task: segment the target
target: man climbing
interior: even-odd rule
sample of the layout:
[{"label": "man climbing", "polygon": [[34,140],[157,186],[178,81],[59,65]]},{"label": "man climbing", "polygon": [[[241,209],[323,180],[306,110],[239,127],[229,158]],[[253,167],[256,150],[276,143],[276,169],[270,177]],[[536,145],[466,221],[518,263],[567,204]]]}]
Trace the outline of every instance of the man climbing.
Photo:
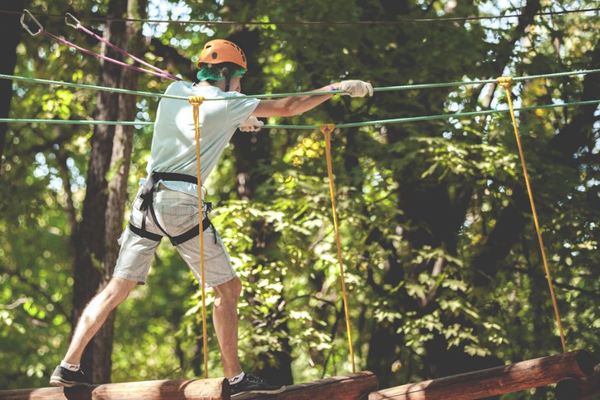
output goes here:
[{"label": "man climbing", "polygon": [[[136,285],[145,283],[153,256],[162,236],[168,237],[199,281],[199,240],[190,240],[199,235],[199,221],[194,133],[192,106],[186,101],[164,98],[159,102],[151,148],[151,160],[147,166],[148,177],[134,200],[129,223],[120,240],[121,248],[112,279],[88,304],[78,322],[65,357],[51,375],[50,384],[69,387],[88,383],[80,367],[80,361],[85,348],[113,310],[125,299]],[[238,45],[226,40],[211,40],[205,46],[199,56],[198,83],[178,81],[168,87],[165,94],[189,97],[222,98],[222,101],[205,101],[200,107],[200,122],[202,129],[201,164],[201,178],[204,183],[216,165],[236,129],[247,131],[259,130],[262,123],[256,117],[295,116],[312,109],[331,98],[333,94],[309,95],[269,100],[241,98],[241,79],[247,69],[246,57]],[[213,321],[220,349],[224,375],[229,381],[233,395],[250,391],[258,393],[276,393],[282,388],[274,386],[242,370],[238,356],[238,326],[237,305],[242,286],[232,267],[226,249],[208,217],[211,203],[205,203],[202,209],[206,287],[212,287],[215,293]],[[373,89],[370,83],[353,80],[328,85],[318,91],[340,90],[353,97],[372,95]]]}]

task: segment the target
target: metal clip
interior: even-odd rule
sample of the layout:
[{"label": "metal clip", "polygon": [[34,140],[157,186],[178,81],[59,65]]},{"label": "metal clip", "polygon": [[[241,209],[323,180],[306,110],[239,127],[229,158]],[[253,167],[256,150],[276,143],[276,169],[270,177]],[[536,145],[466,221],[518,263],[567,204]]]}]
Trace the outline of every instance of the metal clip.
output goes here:
[{"label": "metal clip", "polygon": [[[72,27],[78,30],[81,25],[80,21],[72,14],[68,12],[66,13],[65,14],[65,24]],[[70,22],[70,20],[74,21],[74,23]]]},{"label": "metal clip", "polygon": [[[44,29],[43,27],[37,19],[31,13],[28,9],[24,9],[20,19],[20,22],[22,26],[31,36],[35,36],[41,33]],[[36,24],[38,29],[35,33],[31,31],[29,26],[25,21],[27,15],[30,18],[32,22]]]}]

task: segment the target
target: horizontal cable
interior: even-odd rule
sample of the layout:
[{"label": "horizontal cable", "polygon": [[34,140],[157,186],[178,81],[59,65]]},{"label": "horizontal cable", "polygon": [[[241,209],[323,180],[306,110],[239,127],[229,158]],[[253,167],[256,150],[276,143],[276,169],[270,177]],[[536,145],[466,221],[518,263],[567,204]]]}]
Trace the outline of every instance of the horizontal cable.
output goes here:
[{"label": "horizontal cable", "polygon": [[[415,122],[468,117],[481,116],[499,113],[504,113],[510,111],[507,109],[490,110],[467,112],[429,115],[368,121],[336,124],[336,128],[349,128]],[[73,120],[39,119],[28,119],[0,118],[0,122],[11,123],[42,123],[68,125],[123,125],[146,126],[155,124],[151,121],[129,121]],[[600,99],[579,101],[566,103],[531,106],[519,108],[515,108],[515,111],[529,111],[533,110],[599,104]],[[309,130],[318,129],[321,125],[312,124],[304,125],[289,125],[267,124],[262,128],[271,129],[280,129]]]},{"label": "horizontal cable", "polygon": [[[121,94],[136,95],[158,98],[167,98],[187,101],[189,97],[181,96],[169,95],[157,92],[140,91],[94,85],[51,80],[2,74],[0,74],[0,79],[8,79],[12,80],[70,87],[117,93]],[[495,83],[496,79],[463,81],[401,85],[397,86],[378,87],[374,88],[374,92],[383,92],[448,87],[475,85]],[[339,90],[333,90],[331,91],[310,91],[282,93],[251,95],[240,95],[235,97],[225,98],[205,98],[204,101],[212,101],[235,100],[252,98],[259,99],[279,98],[283,97],[313,95],[337,94],[344,93]],[[513,81],[523,81],[544,78],[550,78],[590,74],[600,72],[600,69],[589,69],[591,70],[567,71],[563,72],[533,75],[517,77],[512,78]]]},{"label": "horizontal cable", "polygon": [[[337,127],[342,128],[361,127],[366,126],[391,124],[413,122],[458,118],[480,116],[488,115],[492,114],[509,112],[508,108],[499,110],[489,110],[468,112],[445,114],[423,116],[409,117],[361,122],[341,124],[337,125]],[[517,108],[513,109],[516,111],[528,111],[540,109],[547,109],[563,107],[587,105],[600,104],[600,99],[594,99],[596,100],[579,101],[567,103],[542,105]]]},{"label": "horizontal cable", "polygon": [[[137,18],[112,18],[105,16],[92,15],[82,16],[78,15],[78,19],[83,20],[104,22],[108,21],[113,22],[132,22],[153,23],[174,24],[187,25],[192,24],[215,25],[253,25],[257,26],[270,25],[276,25],[280,26],[289,25],[306,25],[310,26],[317,25],[398,25],[406,23],[439,22],[473,21],[488,20],[496,20],[522,17],[523,13],[513,13],[511,14],[492,16],[473,16],[439,17],[415,18],[401,16],[394,20],[359,20],[355,21],[347,20],[315,21],[299,20],[301,21],[257,21],[253,20],[247,21],[221,20],[217,21],[211,20],[196,20],[198,19],[182,20],[147,19]],[[545,11],[534,14],[537,17],[551,16],[600,11],[600,8],[583,8],[585,9],[550,11]],[[34,16],[56,18],[64,18],[63,14],[54,14],[32,13]],[[17,11],[0,9],[0,13],[20,15],[21,13]]]},{"label": "horizontal cable", "polygon": [[[417,84],[410,84],[404,85],[383,87],[375,88],[374,91],[379,92],[422,89],[437,88],[461,86],[479,85],[483,84],[496,83],[498,79],[486,79],[482,80],[457,81],[451,82],[431,83]],[[553,78],[567,76],[582,75],[600,72],[600,69],[590,69],[592,70],[569,71],[554,73],[543,74],[514,77],[511,80],[515,82],[532,80],[542,78]]]},{"label": "horizontal cable", "polygon": [[70,120],[48,119],[41,119],[23,118],[19,119],[7,118],[0,118],[0,123],[37,123],[46,124],[69,125],[120,125],[124,126],[139,125],[141,126],[152,125],[155,123],[151,121],[120,121],[98,120]]},{"label": "horizontal cable", "polygon": [[120,88],[116,88],[94,85],[51,80],[45,79],[17,76],[4,74],[0,74],[0,79],[8,79],[10,80],[54,85],[77,88],[123,94],[132,95],[136,95],[148,97],[177,99],[180,100],[187,100],[187,97],[183,96],[176,96],[168,95],[156,92],[139,91]]}]

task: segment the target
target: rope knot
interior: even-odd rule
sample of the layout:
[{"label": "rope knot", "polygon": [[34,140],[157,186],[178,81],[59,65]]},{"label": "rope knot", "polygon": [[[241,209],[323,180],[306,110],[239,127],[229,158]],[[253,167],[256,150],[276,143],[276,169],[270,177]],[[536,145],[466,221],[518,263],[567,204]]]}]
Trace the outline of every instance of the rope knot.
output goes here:
[{"label": "rope knot", "polygon": [[508,76],[504,76],[502,77],[498,77],[497,80],[498,84],[505,89],[509,89],[511,87],[512,81],[512,77]]},{"label": "rope knot", "polygon": [[188,96],[188,101],[191,105],[196,106],[200,106],[204,101],[204,97],[202,96],[190,96],[189,98]]},{"label": "rope knot", "polygon": [[335,130],[336,126],[335,124],[325,124],[321,125],[320,129],[323,134],[330,134]]}]

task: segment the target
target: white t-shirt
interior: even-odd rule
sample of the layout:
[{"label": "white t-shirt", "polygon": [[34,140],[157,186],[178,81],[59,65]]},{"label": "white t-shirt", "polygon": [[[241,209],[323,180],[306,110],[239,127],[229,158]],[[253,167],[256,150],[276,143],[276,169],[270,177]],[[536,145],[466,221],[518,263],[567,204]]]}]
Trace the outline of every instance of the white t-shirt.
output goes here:
[{"label": "white t-shirt", "polygon": [[[236,99],[230,99],[242,95],[237,92],[224,92],[215,86],[197,85],[190,82],[179,81],[171,84],[164,94],[182,96],[202,96],[206,98],[224,98],[232,100],[204,101],[200,107],[200,115],[199,120],[201,132],[201,169],[202,181],[204,183],[219,160],[223,152],[239,125],[249,117],[258,105],[259,100],[250,98]],[[195,132],[192,106],[185,100],[162,98],[159,102],[151,148],[151,158],[146,168],[149,175],[152,171],[163,172],[172,172],[196,176]],[[165,182],[167,188],[197,195],[196,185],[184,182]]]}]

